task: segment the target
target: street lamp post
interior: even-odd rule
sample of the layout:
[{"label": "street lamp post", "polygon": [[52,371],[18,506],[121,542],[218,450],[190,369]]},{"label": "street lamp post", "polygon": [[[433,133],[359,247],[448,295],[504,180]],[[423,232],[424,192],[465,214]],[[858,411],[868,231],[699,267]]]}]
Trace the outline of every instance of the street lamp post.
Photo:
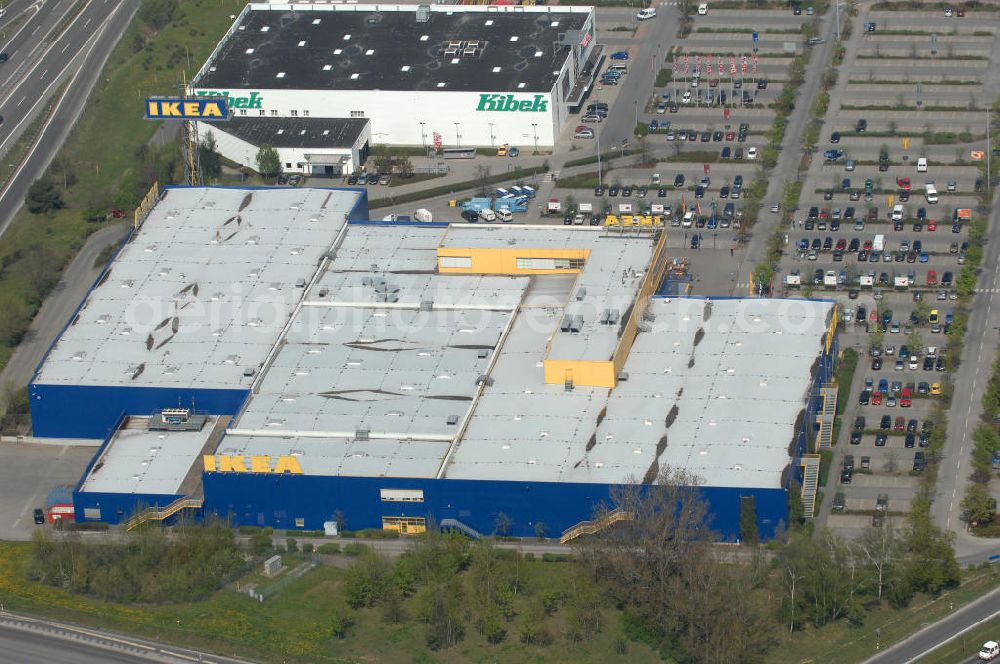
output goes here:
[{"label": "street lamp post", "polygon": [[538,135],[537,131],[538,123],[532,123],[533,130],[534,136],[534,152],[536,156],[538,153]]},{"label": "street lamp post", "polygon": [[490,128],[490,130],[491,148],[495,147],[494,123],[490,122],[488,124]]},{"label": "street lamp post", "polygon": [[635,117],[635,126],[638,126],[638,99],[634,99]]},{"label": "street lamp post", "polygon": [[461,146],[461,140],[460,142],[461,137],[459,131],[460,123],[455,121],[454,126],[455,124],[456,134],[456,144],[459,149]]},{"label": "street lamp post", "polygon": [[426,154],[427,148],[426,143],[425,122],[421,121],[419,124],[421,129],[422,145],[423,150]]}]

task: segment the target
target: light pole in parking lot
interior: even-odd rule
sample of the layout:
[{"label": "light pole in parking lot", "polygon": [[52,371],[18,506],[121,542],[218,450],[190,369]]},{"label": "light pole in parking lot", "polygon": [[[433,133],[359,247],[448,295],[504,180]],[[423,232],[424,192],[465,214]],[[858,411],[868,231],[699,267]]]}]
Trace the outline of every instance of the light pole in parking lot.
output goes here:
[{"label": "light pole in parking lot", "polygon": [[595,133],[597,149],[597,175],[599,189],[603,187],[602,178],[601,150],[600,145],[600,131],[596,129]]},{"label": "light pole in parking lot", "polygon": [[634,101],[635,113],[635,125],[638,126],[638,101],[637,97]]},{"label": "light pole in parking lot", "polygon": [[460,142],[461,137],[459,132],[460,122],[456,122],[454,123],[456,130],[456,147],[460,148],[461,146],[461,140]]},{"label": "light pole in parking lot", "polygon": [[490,122],[488,124],[490,128],[491,148],[495,147],[494,123]]},{"label": "light pole in parking lot", "polygon": [[532,123],[533,130],[534,136],[534,154],[537,155],[538,153],[538,136],[537,131],[538,123]]},{"label": "light pole in parking lot", "polygon": [[419,124],[421,129],[422,145],[423,150],[426,154],[427,148],[426,143],[425,122],[421,121]]}]

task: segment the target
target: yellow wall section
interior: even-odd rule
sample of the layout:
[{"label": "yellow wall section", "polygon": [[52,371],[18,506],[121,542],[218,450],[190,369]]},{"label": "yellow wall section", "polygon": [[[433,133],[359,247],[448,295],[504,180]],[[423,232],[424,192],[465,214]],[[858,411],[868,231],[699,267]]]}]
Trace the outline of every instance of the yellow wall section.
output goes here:
[{"label": "yellow wall section", "polygon": [[470,268],[438,267],[439,273],[463,274],[491,274],[514,275],[557,273],[561,274],[578,273],[577,269],[532,270],[518,269],[517,258],[530,258],[553,259],[557,258],[586,260],[589,256],[590,249],[555,249],[520,247],[516,248],[474,248],[438,247],[438,256],[471,257],[472,264]]},{"label": "yellow wall section", "polygon": [[613,362],[608,361],[551,360],[547,358],[544,362],[544,381],[548,384],[563,384],[570,378],[575,386],[584,386],[614,388],[616,383],[616,376]]}]

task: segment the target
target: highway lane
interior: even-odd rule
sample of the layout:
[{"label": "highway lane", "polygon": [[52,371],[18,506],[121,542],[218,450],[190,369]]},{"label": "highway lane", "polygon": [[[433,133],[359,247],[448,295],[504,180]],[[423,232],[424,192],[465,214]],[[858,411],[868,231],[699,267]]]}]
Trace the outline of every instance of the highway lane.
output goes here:
[{"label": "highway lane", "polygon": [[916,662],[937,648],[949,642],[980,623],[1000,616],[1000,588],[995,590],[937,622],[931,624],[904,640],[882,651],[878,654],[866,660],[863,664],[898,664]]},{"label": "highway lane", "polygon": [[9,36],[0,49],[8,55],[9,60],[0,66],[3,77],[0,83],[0,115],[4,115],[6,121],[4,126],[0,126],[0,142],[4,141],[10,133],[11,127],[16,126],[10,120],[19,119],[20,114],[13,109],[25,110],[25,105],[29,100],[22,101],[19,106],[9,106],[10,96],[32,70],[53,37],[53,33],[73,7],[76,0],[50,0],[46,4],[36,3],[27,8],[28,16],[27,20]]},{"label": "highway lane", "polygon": [[54,42],[29,80],[36,99],[43,97],[45,88],[55,89],[57,80],[65,73],[74,76],[61,103],[46,126],[25,163],[0,194],[0,235],[4,232],[15,214],[21,207],[25,193],[33,181],[41,176],[61,147],[79,116],[110,54],[125,31],[139,4],[134,2],[121,3],[114,0],[92,0],[60,38]]},{"label": "highway lane", "polygon": [[91,628],[0,612],[0,664],[140,664],[155,662],[174,664],[196,662],[207,664],[248,664],[247,660],[237,659]]},{"label": "highway lane", "polygon": [[30,122],[56,88],[58,82],[70,67],[74,67],[87,42],[93,37],[97,28],[119,4],[110,0],[90,0],[58,38],[50,39],[41,29],[46,27],[48,32],[60,27],[69,10],[74,7],[75,0],[50,0],[37,17],[39,24],[22,32],[18,39],[29,39],[32,43],[44,42],[33,49],[30,45],[22,44],[20,57],[15,53],[4,66],[14,66],[19,77],[10,88],[3,89],[0,101],[0,113],[6,120],[0,127],[0,154],[9,148],[19,134]]}]

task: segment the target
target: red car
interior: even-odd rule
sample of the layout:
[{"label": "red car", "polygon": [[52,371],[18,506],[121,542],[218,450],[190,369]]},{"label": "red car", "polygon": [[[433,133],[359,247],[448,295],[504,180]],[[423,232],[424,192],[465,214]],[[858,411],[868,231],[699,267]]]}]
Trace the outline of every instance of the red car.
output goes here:
[{"label": "red car", "polygon": [[927,225],[927,231],[936,231],[937,229],[937,222],[935,221],[929,221]]},{"label": "red car", "polygon": [[937,284],[938,280],[937,275],[935,270],[928,270],[927,274],[927,278],[926,282],[928,286],[932,286]]},{"label": "red car", "polygon": [[870,400],[871,405],[878,406],[882,404],[883,396],[882,392],[874,392],[871,397],[871,402]]},{"label": "red car", "polygon": [[912,390],[909,388],[903,388],[901,392],[899,402],[901,407],[910,407],[912,404]]},{"label": "red car", "polygon": [[897,416],[894,422],[893,431],[904,431],[906,427],[906,423],[905,418],[901,416]]},{"label": "red car", "polygon": [[735,139],[736,134],[732,131],[728,131],[725,135],[725,140],[727,141],[731,141]]},{"label": "red car", "polygon": [[837,240],[836,245],[836,249],[839,250],[845,250],[847,245],[847,243],[846,239],[842,238],[841,238]]},{"label": "red car", "polygon": [[829,220],[830,216],[830,212],[828,208],[822,208],[820,212],[819,219],[822,220]]},{"label": "red car", "polygon": [[896,183],[899,188],[904,191],[911,191],[911,182],[909,177],[905,177],[903,178],[897,178]]}]

